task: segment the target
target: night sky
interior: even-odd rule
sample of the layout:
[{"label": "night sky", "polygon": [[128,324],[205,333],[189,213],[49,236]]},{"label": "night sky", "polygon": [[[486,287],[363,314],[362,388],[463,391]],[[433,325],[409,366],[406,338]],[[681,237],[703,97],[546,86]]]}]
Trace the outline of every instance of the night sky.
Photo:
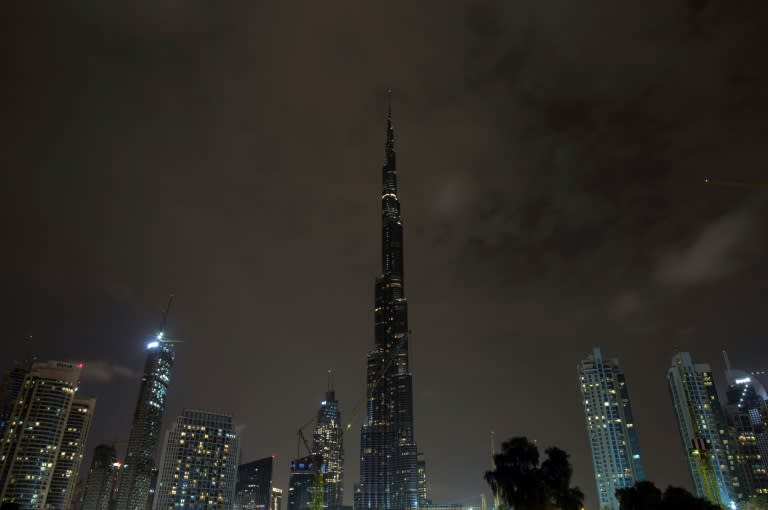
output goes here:
[{"label": "night sky", "polygon": [[[296,453],[296,429],[315,414],[332,368],[346,422],[364,393],[366,352],[373,347],[373,283],[380,270],[380,193],[387,89],[392,88],[405,242],[417,443],[425,455],[433,500],[477,504],[489,458],[489,429],[500,440],[521,434],[570,451],[578,483],[594,509],[595,489],[575,368],[596,344],[621,361],[627,376],[647,476],[658,484],[691,486],[664,378],[676,345],[722,372],[721,347],[727,347],[735,368],[768,369],[768,183],[768,72],[762,52],[768,45],[768,2],[757,0],[432,2],[83,1],[10,3],[0,18],[2,132],[0,328],[2,370],[30,351],[43,358],[86,361],[82,392],[99,398],[88,446],[114,440],[123,456],[148,339],[156,330],[169,292],[178,295],[169,319],[168,336],[181,340],[170,387],[166,426],[186,407],[232,412],[242,432],[243,461],[277,454],[276,486],[287,489],[288,462]],[[359,465],[359,411],[346,438],[346,502],[350,504]],[[733,183],[704,184],[706,177]]]}]

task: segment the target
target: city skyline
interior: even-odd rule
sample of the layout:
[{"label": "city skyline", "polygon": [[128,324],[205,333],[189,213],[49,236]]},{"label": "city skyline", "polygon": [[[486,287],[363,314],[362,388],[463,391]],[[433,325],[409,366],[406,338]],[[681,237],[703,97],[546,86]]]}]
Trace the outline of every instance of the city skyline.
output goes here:
[{"label": "city skyline", "polygon": [[99,398],[87,449],[112,442],[123,457],[149,340],[156,334],[157,313],[169,291],[179,296],[171,327],[177,359],[168,393],[166,418],[192,407],[230,412],[241,427],[246,459],[276,455],[275,485],[287,489],[287,467],[296,450],[295,430],[316,411],[327,369],[335,370],[337,396],[352,427],[346,442],[345,495],[349,504],[358,471],[360,421],[351,419],[365,390],[364,360],[371,347],[373,283],[378,268],[381,131],[388,89],[393,89],[406,231],[410,341],[417,440],[427,459],[431,500],[446,504],[489,492],[481,474],[488,469],[488,430],[500,441],[520,433],[571,452],[577,484],[595,501],[590,456],[573,366],[596,344],[621,361],[628,379],[647,477],[660,484],[691,485],[664,379],[675,346],[712,365],[714,380],[724,389],[720,352],[725,345],[736,366],[752,372],[768,370],[764,349],[767,266],[764,123],[766,73],[758,51],[768,42],[759,22],[767,8],[759,2],[672,2],[650,5],[522,2],[357,4],[349,8],[300,1],[296,4],[207,6],[193,3],[148,6],[97,3],[13,6],[3,18],[10,71],[2,96],[8,104],[0,206],[5,235],[2,261],[0,356],[6,369],[32,352],[42,359],[83,360],[82,392]]}]

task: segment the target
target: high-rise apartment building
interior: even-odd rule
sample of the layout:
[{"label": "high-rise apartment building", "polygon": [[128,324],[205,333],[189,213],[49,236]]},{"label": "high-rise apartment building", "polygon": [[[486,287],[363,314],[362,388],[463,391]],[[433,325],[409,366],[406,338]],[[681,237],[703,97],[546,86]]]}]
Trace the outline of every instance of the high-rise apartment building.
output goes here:
[{"label": "high-rise apartment building", "polygon": [[73,401],[66,425],[65,430],[55,466],[51,483],[46,502],[46,510],[68,510],[78,478],[79,471],[84,455],[84,450],[96,403],[96,398],[80,398],[76,397]]},{"label": "high-rise apartment building", "polygon": [[67,428],[68,420],[78,384],[82,365],[58,361],[36,362],[24,379],[9,418],[0,449],[0,501],[4,503],[17,503],[22,510],[43,508],[47,501],[56,465]]},{"label": "high-rise apartment building", "polygon": [[710,366],[706,364],[695,364],[689,352],[681,352],[672,357],[672,365],[667,374],[667,380],[683,446],[696,494],[715,504],[728,508],[735,507],[732,474],[730,468],[730,440],[725,419],[712,376]]},{"label": "high-rise apartment building", "polygon": [[587,432],[591,449],[594,473],[598,492],[599,506],[600,510],[619,510],[619,503],[615,496],[615,490],[633,486],[636,482],[644,480],[644,473],[625,375],[616,359],[605,359],[600,348],[594,348],[591,354],[577,366],[577,374],[581,391]]},{"label": "high-rise apartment building", "polygon": [[185,409],[167,435],[160,464],[160,468],[153,508],[155,510],[179,510],[184,509],[207,510],[231,510],[233,507],[239,450],[239,439],[231,416],[204,411]]},{"label": "high-rise apartment building", "polygon": [[130,433],[124,465],[120,475],[117,505],[117,510],[145,510],[150,493],[152,473],[156,451],[158,445],[174,354],[170,344],[165,341],[164,332],[160,331],[155,339],[147,344],[147,357]]},{"label": "high-rise apartment building", "polygon": [[95,447],[91,465],[91,467],[86,480],[83,498],[82,510],[109,510],[116,474],[118,468],[116,451],[113,446],[101,444]]},{"label": "high-rise apartment building", "polygon": [[726,379],[728,385],[726,407],[726,416],[731,435],[732,470],[735,475],[734,496],[738,501],[745,502],[754,497],[768,497],[768,408],[766,402],[766,390],[756,378],[744,371],[733,369],[725,351]]},{"label": "high-rise apartment building", "polygon": [[316,423],[313,433],[313,452],[321,455],[323,464],[324,488],[324,504],[326,508],[333,509],[343,505],[343,491],[344,451],[342,441],[342,429],[340,407],[331,383],[329,387],[318,411]]},{"label": "high-rise apartment building", "polygon": [[426,462],[423,453],[418,453],[417,458],[418,489],[419,507],[431,506],[431,501],[428,497]]},{"label": "high-rise apartment building", "polygon": [[308,510],[311,506],[313,495],[315,477],[317,470],[317,466],[314,460],[314,455],[310,455],[292,461],[290,467],[287,510]]},{"label": "high-rise apartment building", "polygon": [[235,510],[269,510],[272,496],[272,482],[274,458],[270,456],[262,459],[239,465],[237,469],[237,478],[235,494]]},{"label": "high-rise apartment building", "polygon": [[273,487],[272,489],[270,509],[268,510],[282,510],[282,504],[283,490],[279,488]]},{"label": "high-rise apartment building", "polygon": [[361,429],[360,481],[355,494],[355,510],[404,510],[418,507],[417,447],[414,436],[412,377],[409,366],[407,303],[404,283],[403,230],[397,184],[395,140],[390,106],[388,110],[385,150],[385,162],[382,169],[381,216],[381,258],[382,270],[375,283],[374,321],[375,325],[375,344],[367,359],[367,386],[370,390],[366,408],[367,415]]}]

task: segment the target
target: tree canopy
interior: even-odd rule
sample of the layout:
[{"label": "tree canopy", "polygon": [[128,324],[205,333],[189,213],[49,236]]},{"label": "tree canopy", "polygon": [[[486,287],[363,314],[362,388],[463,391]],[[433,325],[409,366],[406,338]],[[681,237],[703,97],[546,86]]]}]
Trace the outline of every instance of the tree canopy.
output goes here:
[{"label": "tree canopy", "polygon": [[619,501],[621,510],[721,510],[720,506],[712,503],[705,499],[696,497],[686,490],[682,488],[669,486],[664,492],[657,488],[653,482],[647,481],[641,481],[630,487],[616,490],[616,496]]},{"label": "tree canopy", "polygon": [[578,488],[570,486],[573,470],[567,453],[560,448],[552,447],[545,450],[546,459],[540,464],[538,447],[525,437],[515,437],[502,444],[502,452],[494,456],[495,469],[485,473],[485,479],[504,507],[516,510],[581,510],[585,494]]}]

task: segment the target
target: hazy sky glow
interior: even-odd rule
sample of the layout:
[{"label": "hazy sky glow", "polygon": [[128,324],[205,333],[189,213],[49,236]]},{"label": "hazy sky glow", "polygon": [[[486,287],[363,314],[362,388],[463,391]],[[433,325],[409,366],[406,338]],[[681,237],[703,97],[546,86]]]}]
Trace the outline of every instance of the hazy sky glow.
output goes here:
[{"label": "hazy sky glow", "polygon": [[[242,431],[243,461],[277,454],[276,486],[287,488],[288,461],[297,454],[295,430],[317,412],[331,368],[346,421],[364,392],[366,352],[373,346],[373,283],[379,269],[379,193],[385,131],[385,91],[393,88],[400,191],[404,221],[417,443],[426,456],[433,500],[477,504],[489,463],[488,432],[495,429],[498,440],[523,434],[571,452],[578,482],[594,504],[595,492],[575,366],[596,344],[625,367],[646,471],[658,485],[690,485],[664,377],[675,345],[722,372],[719,350],[726,345],[735,368],[767,369],[768,193],[767,188],[705,184],[703,178],[765,180],[768,80],[762,49],[768,47],[768,3],[762,0],[495,2],[215,2],[162,0],[146,2],[84,0],[36,6],[27,1],[9,5],[0,22],[0,53],[9,66],[0,86],[3,111],[0,200],[3,240],[0,297],[1,369],[31,349],[41,357],[85,360],[87,367],[82,392],[99,397],[89,446],[115,439],[123,456],[144,358],[143,346],[156,330],[169,291],[177,295],[167,334],[179,341],[165,424],[187,407],[231,412]],[[357,477],[360,411],[345,439],[347,504]]]}]

